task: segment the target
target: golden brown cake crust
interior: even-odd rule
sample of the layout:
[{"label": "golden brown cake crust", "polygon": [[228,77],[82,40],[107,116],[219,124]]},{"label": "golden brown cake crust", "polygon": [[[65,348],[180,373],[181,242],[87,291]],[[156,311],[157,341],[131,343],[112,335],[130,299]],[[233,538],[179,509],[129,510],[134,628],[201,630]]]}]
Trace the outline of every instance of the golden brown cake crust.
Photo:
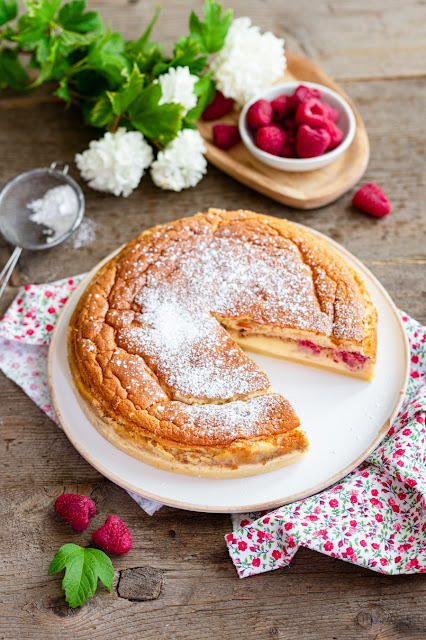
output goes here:
[{"label": "golden brown cake crust", "polygon": [[[101,418],[101,429],[110,440],[129,437],[131,455],[156,445],[161,467],[185,473],[195,473],[220,476],[219,467],[239,469],[265,465],[282,458],[281,464],[295,453],[303,454],[308,442],[299,428],[299,421],[290,404],[271,389],[266,374],[232,341],[223,324],[248,319],[260,326],[294,328],[308,336],[321,336],[342,348],[355,348],[367,356],[374,357],[376,348],[376,315],[361,279],[326,243],[287,221],[245,211],[229,212],[211,209],[207,214],[199,214],[144,232],[99,270],[81,297],[71,321],[69,331],[70,364],[78,388],[94,415]],[[218,467],[212,474],[209,467]]]}]

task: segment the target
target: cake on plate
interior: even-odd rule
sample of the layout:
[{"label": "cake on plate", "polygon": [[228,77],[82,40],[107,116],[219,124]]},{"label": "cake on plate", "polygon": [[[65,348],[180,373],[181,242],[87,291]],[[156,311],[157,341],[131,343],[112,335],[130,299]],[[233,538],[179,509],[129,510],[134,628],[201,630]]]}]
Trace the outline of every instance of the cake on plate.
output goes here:
[{"label": "cake on plate", "polygon": [[368,380],[373,376],[376,353],[376,312],[361,278],[330,245],[296,224],[251,212],[210,209],[206,214],[200,214],[145,231],[100,268],[83,293],[73,315],[68,332],[69,361],[81,402],[91,422],[117,447],[155,467],[185,474],[212,477],[246,476],[265,472],[299,460],[308,450],[308,441],[294,410],[284,397],[274,392],[266,375],[242,348],[297,361]]}]

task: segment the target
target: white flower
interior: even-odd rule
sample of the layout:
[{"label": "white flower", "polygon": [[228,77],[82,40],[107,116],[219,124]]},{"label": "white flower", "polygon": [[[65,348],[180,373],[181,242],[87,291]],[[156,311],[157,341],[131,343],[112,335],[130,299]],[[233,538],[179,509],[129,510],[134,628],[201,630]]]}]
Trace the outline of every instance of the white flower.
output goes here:
[{"label": "white flower", "polygon": [[159,76],[158,80],[161,86],[162,96],[159,102],[160,105],[166,103],[177,103],[183,106],[185,110],[183,115],[196,106],[197,102],[197,97],[194,93],[194,84],[198,81],[198,77],[191,74],[189,69],[186,65],[185,67],[169,68],[167,72]]},{"label": "white flower", "polygon": [[127,132],[125,128],[120,128],[114,133],[107,133],[98,141],[94,140],[90,142],[89,148],[82,153],[76,155],[75,160],[83,178],[89,182],[89,186],[100,191],[110,192],[117,196],[122,195],[126,198],[137,187],[145,170],[151,163],[153,159],[153,151],[140,132],[136,131]]},{"label": "white flower", "polygon": [[270,31],[261,35],[259,27],[251,25],[251,20],[245,16],[233,21],[226,37],[224,46],[218,53],[211,66],[217,87],[225,96],[233,99],[242,104],[250,100],[255,95],[272,84],[283,75],[286,65],[284,53],[284,40],[276,37]]},{"label": "white flower", "polygon": [[181,191],[182,189],[195,186],[201,179],[207,170],[207,162],[203,154],[206,152],[203,140],[200,134],[197,130],[189,129],[183,129],[178,135],[163,151],[159,152],[157,158],[151,165],[151,176],[154,183],[163,189],[177,191]]}]

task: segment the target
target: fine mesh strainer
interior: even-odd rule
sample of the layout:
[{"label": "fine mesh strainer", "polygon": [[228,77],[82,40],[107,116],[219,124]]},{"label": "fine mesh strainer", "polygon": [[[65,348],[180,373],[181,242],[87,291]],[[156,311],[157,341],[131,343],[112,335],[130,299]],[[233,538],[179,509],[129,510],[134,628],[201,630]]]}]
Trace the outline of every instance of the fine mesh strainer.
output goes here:
[{"label": "fine mesh strainer", "polygon": [[[79,185],[68,174],[69,165],[59,162],[55,162],[48,168],[40,168],[31,170],[19,175],[6,184],[0,193],[0,232],[9,244],[15,245],[15,249],[0,274],[0,297],[5,289],[23,249],[36,250],[42,250],[58,245],[69,237],[79,227],[84,215],[84,195]],[[51,229],[44,225],[30,220],[34,213],[30,205],[38,200],[43,199],[50,190],[63,185],[67,185],[73,189],[76,197],[75,211],[66,218],[66,227],[52,237]]]}]

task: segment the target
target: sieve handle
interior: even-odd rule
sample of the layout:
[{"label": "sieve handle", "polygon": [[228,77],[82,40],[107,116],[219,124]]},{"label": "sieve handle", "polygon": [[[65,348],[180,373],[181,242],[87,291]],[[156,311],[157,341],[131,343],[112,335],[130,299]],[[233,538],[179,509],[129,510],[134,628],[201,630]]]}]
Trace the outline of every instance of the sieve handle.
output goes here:
[{"label": "sieve handle", "polygon": [[8,282],[12,274],[15,267],[22,252],[22,247],[16,246],[14,250],[6,264],[0,274],[0,297],[1,297]]}]

